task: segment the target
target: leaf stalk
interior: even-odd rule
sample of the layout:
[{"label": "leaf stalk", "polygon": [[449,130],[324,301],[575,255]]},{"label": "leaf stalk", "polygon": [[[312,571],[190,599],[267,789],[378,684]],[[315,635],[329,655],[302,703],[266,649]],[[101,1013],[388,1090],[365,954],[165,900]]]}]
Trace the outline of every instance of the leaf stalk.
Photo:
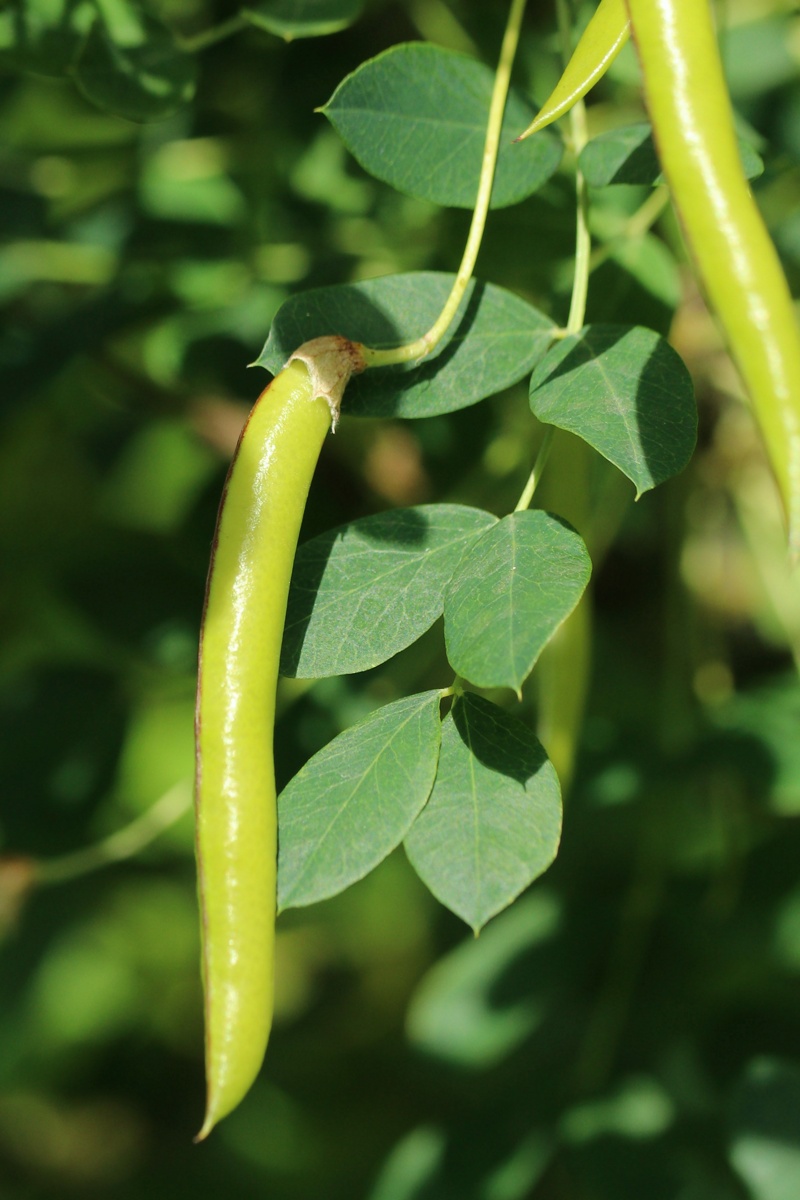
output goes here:
[{"label": "leaf stalk", "polygon": [[511,69],[517,49],[526,0],[512,0],[503,40],[492,94],[476,202],[462,259],[452,289],[437,320],[424,335],[412,342],[395,348],[379,349],[364,347],[363,356],[367,367],[382,367],[417,362],[431,354],[442,340],[454,320],[472,276],[482,240],[489,209],[498,153],[503,116],[510,83]]}]

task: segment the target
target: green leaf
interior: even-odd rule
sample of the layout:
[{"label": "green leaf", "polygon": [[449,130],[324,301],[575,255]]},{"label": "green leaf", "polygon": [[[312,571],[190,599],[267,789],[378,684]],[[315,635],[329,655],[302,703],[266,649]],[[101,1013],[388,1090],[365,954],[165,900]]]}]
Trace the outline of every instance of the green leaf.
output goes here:
[{"label": "green leaf", "polygon": [[795,1200],[800,1193],[800,1129],[797,1122],[800,1109],[800,1072],[794,1062],[763,1058],[750,1062],[738,1091],[730,1156],[733,1167],[744,1181],[753,1200]]},{"label": "green leaf", "polygon": [[[783,676],[771,677],[766,683],[735,693],[726,703],[715,706],[713,712],[713,724],[747,748],[747,763],[758,783],[750,783],[768,803],[771,810],[782,817],[800,817],[800,739],[796,736],[800,725],[800,683],[795,672]],[[796,605],[793,592],[786,596],[789,604]],[[763,775],[757,776],[760,765]]]},{"label": "green leaf", "polygon": [[[649,233],[639,237],[629,238],[608,247],[612,259],[621,266],[639,285],[665,305],[671,315],[681,302],[682,288],[680,269],[674,257],[663,241]],[[639,316],[642,311],[634,309]]]},{"label": "green leaf", "polygon": [[577,605],[592,571],[585,545],[576,531],[559,518],[539,510],[517,512],[502,519],[471,545],[446,592],[444,608],[446,646],[449,661],[458,674],[480,688],[507,686],[518,692],[547,642]]},{"label": "green leaf", "polygon": [[561,923],[561,905],[554,895],[538,887],[491,923],[479,939],[466,940],[434,964],[418,984],[408,1009],[406,1027],[409,1041],[429,1056],[447,1061],[461,1068],[484,1070],[507,1058],[543,1021],[546,1011],[541,978],[534,987],[527,978],[510,988],[502,983],[510,977],[517,980],[520,961],[530,961],[533,952],[555,937]]},{"label": "green leaf", "polygon": [[[404,193],[445,206],[473,208],[476,198],[494,75],[486,66],[465,56],[423,42],[395,46],[365,63],[344,79],[322,110],[364,169]],[[491,204],[497,208],[515,204],[533,193],[555,173],[561,158],[561,144],[549,134],[538,134],[524,143],[512,144],[517,133],[531,123],[535,110],[524,97],[512,90],[507,101],[500,141],[500,148]]]},{"label": "green leaf", "polygon": [[[615,129],[594,138],[584,148],[579,159],[580,166],[588,183],[595,188],[613,184],[654,185],[664,182],[649,123],[643,122]],[[740,136],[738,140],[743,167],[748,178],[753,179],[762,174],[764,169],[763,161],[750,143]]]},{"label": "green leaf", "polygon": [[428,1125],[418,1127],[403,1136],[390,1152],[381,1169],[367,1200],[424,1200],[432,1196],[443,1195],[439,1181],[447,1150],[447,1139],[442,1129]]},{"label": "green leaf", "polygon": [[291,584],[281,661],[282,674],[304,678],[318,678],[370,669],[411,644],[442,614],[445,589],[470,543],[497,520],[491,514],[463,505],[431,505],[397,510],[357,520],[305,542],[298,550]]},{"label": "green leaf", "polygon": [[[155,121],[168,116],[190,100],[195,91],[196,59],[178,48],[171,32],[162,22],[119,0],[114,0],[114,5],[104,8],[103,19],[95,22],[72,69],[72,73],[79,88],[88,99],[104,110],[137,122]],[[114,20],[107,20],[110,11]]]},{"label": "green leaf", "polygon": [[557,852],[561,825],[561,802],[558,778],[540,743],[524,724],[483,698],[467,693],[458,699],[443,724],[439,768],[431,798],[404,841],[410,862],[434,895],[476,931],[507,905],[551,864]]},{"label": "green leaf", "polygon": [[[524,1200],[532,1196],[555,1154],[553,1136],[538,1129],[511,1140],[504,1137],[501,1152],[494,1131],[476,1138],[474,1125],[464,1121],[459,1127],[453,1120],[447,1129],[437,1125],[421,1125],[404,1134],[389,1153],[366,1200],[518,1200]],[[501,1110],[498,1123],[503,1129],[512,1123],[505,1110]],[[481,1117],[482,1128],[491,1129],[491,1124]]]},{"label": "green leaf", "polygon": [[732,96],[745,103],[753,112],[753,105],[767,95],[775,96],[776,89],[796,85],[798,74],[798,62],[794,47],[796,32],[795,18],[790,9],[782,13],[776,5],[772,13],[768,4],[760,11],[754,8],[742,23],[728,22],[724,35],[724,59],[726,80]]},{"label": "green leaf", "polygon": [[14,68],[52,76],[63,75],[75,56],[96,16],[95,6],[85,0],[12,0],[0,13],[0,63]]},{"label": "green leaf", "polygon": [[684,469],[695,446],[697,419],[691,378],[680,356],[657,333],[640,327],[593,325],[557,344],[534,371],[530,385],[531,409],[540,420],[579,435],[633,481],[638,496]]},{"label": "green leaf", "polygon": [[348,26],[357,19],[363,7],[363,0],[264,0],[258,5],[241,9],[241,15],[254,25],[287,40],[331,34]]},{"label": "green leaf", "polygon": [[428,798],[435,777],[440,743],[439,690],[404,698],[382,708],[344,732],[311,758],[283,791],[278,800],[279,816],[278,900],[279,910],[309,904],[335,895],[367,874],[399,844]]},{"label": "green leaf", "polygon": [[[494,285],[471,281],[459,314],[434,355],[418,366],[409,365],[368,371],[349,382],[344,403],[344,414],[364,416],[426,417],[465,408],[519,381],[543,357],[552,340],[553,322],[519,297]],[[385,277],[355,284],[314,289],[290,298],[279,310],[257,364],[276,374],[294,350],[306,340],[334,332],[373,347],[397,346],[416,339],[427,331],[439,315],[455,277],[449,274],[422,272]]]},{"label": "green leaf", "polygon": [[201,491],[215,474],[219,462],[212,450],[194,434],[183,419],[161,417],[146,424],[129,440],[111,468],[100,493],[99,508],[106,520],[129,528],[177,534]]},{"label": "green leaf", "polygon": [[[179,222],[198,222],[208,225],[238,226],[246,217],[247,205],[244,196],[225,168],[212,140],[198,138],[185,142],[167,143],[148,155],[139,172],[139,200],[145,212],[156,219]],[[177,289],[193,280],[196,287],[205,279],[206,295],[211,303],[222,304],[225,263],[206,259],[177,265],[173,269],[173,286]],[[185,302],[196,303],[195,296],[184,295]]]}]

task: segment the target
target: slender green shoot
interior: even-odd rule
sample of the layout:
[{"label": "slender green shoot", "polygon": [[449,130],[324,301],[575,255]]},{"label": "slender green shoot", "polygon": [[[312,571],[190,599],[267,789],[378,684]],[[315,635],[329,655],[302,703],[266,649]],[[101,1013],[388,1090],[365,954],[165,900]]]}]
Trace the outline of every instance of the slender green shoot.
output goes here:
[{"label": "slender green shoot", "polygon": [[242,14],[238,13],[226,20],[196,34],[179,36],[176,39],[181,50],[191,54],[198,53],[215,44],[237,34],[246,28],[251,27],[251,23]]},{"label": "slender green shoot", "polygon": [[462,301],[473,272],[486,224],[498,153],[502,122],[510,80],[511,70],[517,47],[526,0],[512,0],[493,89],[477,197],[469,232],[462,259],[450,294],[436,322],[423,336],[410,343],[395,348],[379,349],[364,347],[363,354],[367,367],[382,367],[419,361],[431,353],[439,344],[451,325]]},{"label": "slender green shoot", "polygon": [[[576,253],[572,294],[567,326],[567,334],[576,333],[582,328],[585,317],[590,269],[591,241],[588,224],[589,200],[586,182],[578,162],[579,155],[588,141],[585,104],[581,98],[571,108],[569,115],[571,142],[576,161],[576,196],[577,200]],[[571,23],[567,0],[557,0],[558,20],[565,62],[569,61],[571,53]]]},{"label": "slender green shoot", "polygon": [[555,426],[547,426],[531,472],[514,510],[516,512],[525,510],[530,506],[536,489],[540,481],[552,448],[555,432]]},{"label": "slender green shoot", "polygon": [[[570,142],[576,161],[576,192],[577,206],[576,229],[576,251],[570,308],[566,327],[554,336],[562,338],[578,332],[584,325],[591,267],[591,240],[588,221],[589,209],[588,187],[576,160],[588,140],[584,100],[578,99],[569,112]],[[514,511],[522,511],[530,506],[549,457],[555,434],[555,428],[548,425],[532,469]],[[564,60],[568,63],[571,53],[571,24],[567,0],[557,0],[558,17]]]},{"label": "slender green shoot", "polygon": [[175,823],[190,809],[192,801],[192,788],[190,780],[182,780],[167,791],[146,811],[123,828],[97,843],[60,857],[37,861],[33,867],[33,883],[40,885],[60,884],[83,876],[109,865],[134,857]]},{"label": "slender green shoot", "polygon": [[610,258],[617,246],[628,243],[645,235],[670,203],[670,196],[665,186],[655,190],[625,223],[621,233],[593,251],[590,257],[590,272],[594,272],[606,261]]}]

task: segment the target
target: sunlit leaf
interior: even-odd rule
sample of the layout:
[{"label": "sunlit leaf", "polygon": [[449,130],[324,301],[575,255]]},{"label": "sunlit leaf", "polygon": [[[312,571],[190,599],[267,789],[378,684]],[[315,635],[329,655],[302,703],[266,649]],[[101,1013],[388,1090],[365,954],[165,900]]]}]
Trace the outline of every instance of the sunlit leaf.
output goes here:
[{"label": "sunlit leaf", "polygon": [[439,691],[432,691],[402,699],[380,709],[343,733],[312,757],[282,792],[279,801],[278,901],[280,909],[309,904],[334,895],[364,876],[398,845],[428,798],[435,775],[440,743]]},{"label": "sunlit leaf", "polygon": [[306,37],[314,37],[333,33],[348,26],[358,17],[363,7],[364,0],[263,0],[258,4],[242,8],[242,16],[256,26],[287,40]]},{"label": "sunlit leaf", "polygon": [[85,96],[102,109],[137,122],[147,122],[164,118],[189,101],[194,93],[197,67],[195,58],[179,49],[169,29],[154,17],[122,4],[118,1],[119,20],[113,25],[99,19],[91,29],[72,70],[76,83]]},{"label": "sunlit leaf", "polygon": [[299,548],[292,578],[280,668],[285,675],[314,678],[370,669],[414,642],[442,613],[445,589],[470,543],[497,520],[491,514],[468,506],[426,505],[363,518],[314,538]]},{"label": "sunlit leaf", "polygon": [[800,689],[796,673],[770,678],[766,683],[737,693],[726,703],[717,707],[714,712],[714,723],[747,748],[747,763],[754,775],[759,775],[758,791],[766,797],[773,811],[785,817],[797,817],[800,813],[800,740],[796,735],[800,725]]},{"label": "sunlit leaf", "polygon": [[611,1094],[577,1104],[566,1112],[562,1120],[562,1135],[567,1142],[580,1145],[605,1137],[637,1140],[657,1137],[665,1133],[675,1121],[675,1107],[667,1091],[657,1080],[646,1076],[635,1076],[626,1081]]},{"label": "sunlit leaf", "polygon": [[530,384],[530,401],[533,412],[541,421],[576,433],[619,468],[636,486],[637,496],[681,471],[691,456],[696,440],[697,417],[691,378],[680,356],[654,331],[638,327],[594,325],[558,343],[534,371]]},{"label": "sunlit leaf", "polygon": [[445,598],[445,634],[449,661],[459,675],[480,687],[508,686],[518,691],[548,641],[575,607],[590,577],[590,559],[580,536],[561,519],[539,510],[510,514],[472,543],[450,585]]},{"label": "sunlit leaf", "polygon": [[795,1063],[769,1059],[760,1059],[751,1062],[738,1092],[733,1124],[730,1156],[733,1167],[745,1182],[754,1200],[795,1200],[800,1192],[800,1127],[797,1122],[800,1111],[800,1073]]},{"label": "sunlit leaf", "polygon": [[536,889],[488,925],[479,939],[465,941],[433,965],[416,988],[408,1013],[407,1027],[410,1040],[427,1054],[465,1068],[484,1069],[507,1058],[540,1023],[544,1015],[540,988],[531,989],[528,977],[522,979],[518,988],[508,989],[499,997],[499,984],[524,960],[529,961],[535,948],[553,939],[561,920],[560,904],[553,894]]},{"label": "sunlit leaf", "polygon": [[[341,83],[323,110],[355,157],[367,171],[403,192],[445,206],[472,208],[476,198],[494,75],[488,67],[469,58],[424,42],[395,46],[359,67]],[[521,144],[512,144],[517,132],[530,124],[535,110],[525,98],[512,89],[506,106],[491,205],[497,208],[517,203],[538,189],[557,169],[561,155],[560,142],[548,133],[540,134]]]},{"label": "sunlit leaf", "polygon": [[[621,127],[599,135],[588,142],[580,156],[580,165],[587,182],[594,187],[603,187],[611,184],[652,185],[664,182],[649,123],[644,122]],[[739,136],[739,148],[745,173],[749,179],[757,178],[764,170],[763,161],[750,142]]]},{"label": "sunlit leaf", "polygon": [[660,300],[671,315],[681,300],[681,273],[675,258],[663,241],[651,234],[641,236],[609,245],[610,257],[652,296]]},{"label": "sunlit leaf", "polygon": [[727,23],[724,32],[724,59],[726,80],[732,94],[736,99],[752,105],[777,89],[795,84],[800,73],[794,46],[796,31],[793,9],[780,6],[761,5],[749,10],[743,20]]},{"label": "sunlit leaf", "polygon": [[71,63],[96,17],[96,8],[86,0],[9,0],[0,13],[0,64],[46,75],[58,76],[63,74]]},{"label": "sunlit leaf", "polygon": [[501,910],[549,866],[557,852],[561,826],[561,800],[558,779],[540,743],[523,723],[483,698],[467,693],[457,700],[443,724],[439,768],[431,798],[404,841],[411,864],[435,896],[476,931]]}]

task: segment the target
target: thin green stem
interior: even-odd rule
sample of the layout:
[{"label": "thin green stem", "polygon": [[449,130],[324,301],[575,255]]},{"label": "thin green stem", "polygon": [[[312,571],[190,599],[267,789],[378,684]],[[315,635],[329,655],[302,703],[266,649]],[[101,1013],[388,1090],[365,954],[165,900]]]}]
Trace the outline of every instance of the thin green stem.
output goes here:
[{"label": "thin green stem", "polygon": [[576,238],[576,252],[575,271],[570,309],[567,324],[568,333],[577,333],[583,326],[585,318],[590,270],[591,242],[588,225],[588,190],[582,172],[578,169],[576,173],[576,189],[578,204]]},{"label": "thin green stem", "polygon": [[634,238],[643,236],[661,215],[670,202],[670,195],[667,187],[662,187],[655,190],[627,221],[625,227],[625,238]]},{"label": "thin green stem", "polygon": [[448,330],[459,308],[472,275],[482,239],[489,208],[499,147],[500,134],[513,61],[517,48],[526,0],[512,0],[494,83],[477,197],[464,253],[450,294],[438,318],[426,334],[412,342],[399,347],[387,349],[364,348],[363,354],[367,367],[386,366],[418,361],[433,351]]},{"label": "thin green stem", "polygon": [[193,35],[178,36],[177,41],[180,49],[187,53],[198,53],[208,47],[237,34],[250,25],[246,17],[239,13],[225,21]]},{"label": "thin green stem", "polygon": [[461,676],[456,674],[451,685],[448,687],[440,690],[440,699],[453,698],[454,702],[463,695],[468,686],[468,682]]},{"label": "thin green stem", "polygon": [[[588,140],[584,101],[578,100],[570,111],[570,141],[576,159],[576,187],[577,208],[576,231],[576,250],[572,292],[567,327],[553,336],[564,337],[577,332],[582,328],[585,319],[591,256],[591,241],[588,222],[588,189],[583,175],[577,163],[577,158]],[[531,472],[515,508],[515,512],[527,509],[530,505],[547,463],[555,435],[555,428],[548,425]],[[567,0],[556,0],[564,61],[568,63],[571,53],[571,23]]]},{"label": "thin green stem", "polygon": [[665,188],[660,188],[655,190],[625,223],[621,232],[593,251],[590,258],[589,268],[592,273],[611,256],[617,246],[644,236],[663,212],[670,202],[669,191]]},{"label": "thin green stem", "polygon": [[[585,317],[590,269],[591,243],[588,222],[588,188],[577,160],[587,141],[586,111],[583,100],[578,100],[573,106],[569,114],[571,142],[576,161],[576,186],[577,208],[576,235],[576,255],[571,302],[567,325],[567,333],[576,333],[582,328]],[[571,22],[567,0],[557,0],[558,20],[565,62],[569,60],[571,52]]]},{"label": "thin green stem", "polygon": [[34,882],[40,885],[59,884],[86,875],[113,863],[133,857],[179,820],[190,808],[192,800],[192,788],[189,781],[183,780],[164,793],[149,809],[126,826],[94,845],[60,857],[36,862],[34,868]]},{"label": "thin green stem", "polygon": [[523,511],[530,506],[536,489],[540,481],[550,454],[555,434],[555,426],[547,426],[531,472],[514,510],[516,512]]}]

